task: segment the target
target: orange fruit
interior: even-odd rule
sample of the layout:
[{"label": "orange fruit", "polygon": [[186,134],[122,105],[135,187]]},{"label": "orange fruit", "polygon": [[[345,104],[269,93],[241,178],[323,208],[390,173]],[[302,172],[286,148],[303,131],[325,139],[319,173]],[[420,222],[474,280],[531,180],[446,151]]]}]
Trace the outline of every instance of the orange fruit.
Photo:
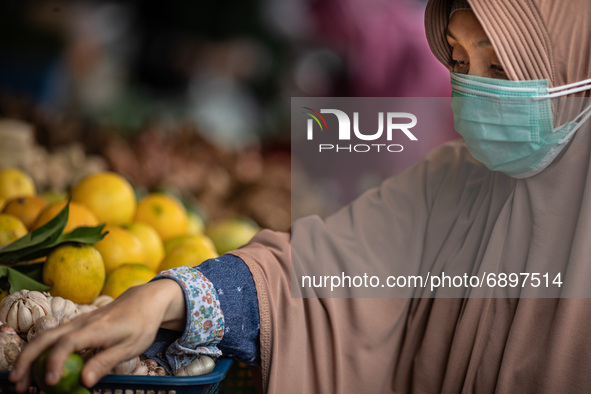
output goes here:
[{"label": "orange fruit", "polygon": [[35,195],[35,185],[33,179],[28,174],[21,170],[16,168],[9,167],[7,168],[0,169],[0,200],[7,200],[16,197]]},{"label": "orange fruit", "polygon": [[187,233],[189,223],[187,213],[184,207],[178,200],[171,196],[159,193],[150,193],[138,202],[137,210],[134,221],[147,223],[157,231],[163,241],[182,235]]},{"label": "orange fruit", "polygon": [[[69,206],[68,220],[63,232],[66,233],[71,231],[78,227],[86,226],[91,227],[96,226],[100,224],[93,212],[83,205],[72,201]],[[48,222],[58,214],[66,205],[68,201],[63,201],[50,204],[40,213],[32,228],[35,229],[40,227]]]},{"label": "orange fruit", "polygon": [[20,219],[28,229],[32,229],[33,225],[40,214],[47,205],[47,203],[41,196],[24,196],[22,197],[16,197],[7,201],[2,212],[10,214]]},{"label": "orange fruit", "polygon": [[25,235],[28,233],[26,226],[17,218],[12,215],[3,213],[0,216],[0,246],[8,244]]},{"label": "orange fruit", "polygon": [[216,252],[215,246],[210,238],[203,234],[196,235],[190,234],[187,234],[175,237],[168,240],[164,243],[165,253],[168,253],[178,246],[183,245],[189,243],[194,243],[208,248],[215,252]]},{"label": "orange fruit", "polygon": [[52,296],[59,296],[80,304],[88,304],[93,302],[95,298],[99,295],[103,287],[105,279],[105,268],[102,256],[95,248],[89,245],[77,244],[62,244],[51,251],[43,265],[43,282],[51,287],[50,292]]},{"label": "orange fruit", "polygon": [[119,226],[112,225],[108,225],[104,228],[109,232],[105,237],[94,245],[94,246],[100,253],[104,261],[106,273],[108,274],[115,269],[124,264],[129,263],[136,263],[145,264],[146,257],[144,248],[140,240],[129,231]]},{"label": "orange fruit", "polygon": [[218,257],[218,255],[211,241],[206,236],[202,236],[198,238],[196,237],[181,243],[172,249],[166,254],[159,267],[158,271],[162,271],[183,266],[188,266],[192,267],[200,265],[205,260]]},{"label": "orange fruit", "polygon": [[123,264],[108,274],[102,293],[103,295],[107,295],[115,298],[131,287],[144,284],[150,281],[158,273],[143,264]]},{"label": "orange fruit", "polygon": [[136,200],[134,191],[132,185],[122,176],[113,172],[104,171],[85,177],[74,186],[71,193],[72,201],[78,202],[84,204],[96,215],[100,222],[104,222],[108,224],[121,225],[131,222],[135,213],[136,207]]},{"label": "orange fruit", "polygon": [[157,270],[163,258],[165,253],[163,243],[159,235],[155,229],[146,223],[140,222],[135,222],[123,227],[137,237],[143,245],[146,257],[145,260],[145,264],[153,270]]}]

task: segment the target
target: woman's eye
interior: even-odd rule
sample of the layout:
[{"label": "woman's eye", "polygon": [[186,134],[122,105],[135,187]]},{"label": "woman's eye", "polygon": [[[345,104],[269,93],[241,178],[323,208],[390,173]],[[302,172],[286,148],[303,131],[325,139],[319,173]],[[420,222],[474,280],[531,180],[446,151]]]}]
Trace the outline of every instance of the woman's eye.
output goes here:
[{"label": "woman's eye", "polygon": [[467,73],[469,70],[469,63],[468,61],[452,59],[452,63],[453,71],[457,73]]},{"label": "woman's eye", "polygon": [[504,74],[505,72],[504,68],[500,65],[492,64],[491,67],[494,71],[500,73]]}]

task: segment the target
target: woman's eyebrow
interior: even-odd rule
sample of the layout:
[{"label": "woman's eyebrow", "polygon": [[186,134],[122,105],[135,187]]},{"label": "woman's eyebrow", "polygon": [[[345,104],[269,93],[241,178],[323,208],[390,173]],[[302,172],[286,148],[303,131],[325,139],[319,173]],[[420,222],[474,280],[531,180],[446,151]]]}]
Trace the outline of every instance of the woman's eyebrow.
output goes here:
[{"label": "woman's eyebrow", "polygon": [[492,46],[492,45],[489,39],[483,39],[475,44],[474,47],[480,48],[485,47]]},{"label": "woman's eyebrow", "polygon": [[446,28],[445,31],[445,35],[449,36],[450,37],[456,41],[458,41],[456,37],[453,35],[449,29],[450,28]]},{"label": "woman's eyebrow", "polygon": [[[473,46],[478,48],[487,47],[492,45],[489,39],[487,38],[484,39],[474,44]],[[450,28],[446,28],[445,31],[445,35],[448,36],[456,41],[459,41],[449,29]]]}]

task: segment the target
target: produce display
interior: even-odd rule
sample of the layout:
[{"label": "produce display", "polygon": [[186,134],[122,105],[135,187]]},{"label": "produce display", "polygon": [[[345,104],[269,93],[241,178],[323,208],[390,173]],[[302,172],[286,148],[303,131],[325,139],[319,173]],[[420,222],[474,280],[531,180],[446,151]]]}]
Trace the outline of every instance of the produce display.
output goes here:
[{"label": "produce display", "polygon": [[[149,282],[159,271],[185,265],[196,266],[207,259],[216,257],[245,243],[261,228],[251,220],[234,217],[214,222],[207,221],[180,196],[163,191],[141,192],[123,176],[113,171],[100,170],[81,178],[68,189],[47,195],[38,192],[33,179],[27,172],[15,167],[0,167],[0,291],[0,370],[7,370],[15,361],[21,349],[43,331],[68,323],[78,315],[90,312],[107,304],[131,287]],[[138,357],[116,366],[111,373],[117,374],[162,376],[168,373],[154,360]],[[179,376],[197,375],[212,371],[216,360],[203,356],[175,374]],[[96,349],[87,349],[79,355],[81,361],[95,354]],[[71,392],[84,392],[82,387],[64,383]],[[72,369],[80,368],[77,356],[73,358]],[[57,389],[45,388],[45,392],[62,392]]]},{"label": "produce display", "polygon": [[[62,114],[58,116],[41,111],[33,102],[0,97],[0,139],[0,167],[12,166],[25,170],[35,181],[37,188],[45,193],[58,193],[69,188],[87,175],[106,170],[111,170],[125,177],[139,190],[169,190],[198,203],[201,214],[205,213],[209,222],[236,216],[252,219],[262,227],[286,232],[291,224],[291,159],[288,142],[282,141],[245,147],[239,150],[232,150],[215,144],[204,138],[196,126],[189,124],[147,124],[139,129],[120,131],[81,120],[72,115]],[[313,193],[302,193],[297,199],[305,202],[312,198]],[[321,205],[322,201],[314,199],[308,203],[313,206]],[[310,189],[306,183],[298,188],[303,192]]]},{"label": "produce display", "polygon": [[[132,130],[122,130],[89,121],[72,112],[51,113],[25,98],[0,95],[0,170],[12,168],[22,184],[8,187],[15,193],[6,194],[0,181],[0,298],[23,290],[36,291],[55,300],[68,300],[74,304],[79,314],[93,310],[132,286],[147,282],[157,271],[183,265],[194,265],[199,261],[220,255],[245,243],[261,228],[288,232],[292,220],[291,204],[292,188],[300,192],[294,195],[305,212],[320,212],[326,202],[308,191],[316,189],[300,171],[293,173],[288,141],[271,139],[238,150],[216,145],[204,137],[194,123],[152,121]],[[161,225],[149,201],[159,200],[161,194],[174,199],[165,210],[170,216],[175,210],[177,225],[186,229],[184,235],[166,236],[172,230]],[[69,200],[67,227],[47,239],[31,238],[31,232],[42,230]],[[100,266],[92,249],[97,250],[105,269],[104,281],[87,278],[78,271],[76,261],[84,259],[92,266]],[[14,361],[18,349],[28,341],[29,332],[15,333],[21,342],[4,347],[8,364]],[[63,317],[43,317],[31,333],[31,339],[39,331],[70,320]],[[164,370],[150,360],[143,360],[134,374],[160,375]],[[122,201],[113,209],[100,209],[112,189],[119,190]],[[134,220],[118,222],[102,215],[125,216],[124,208],[130,206],[129,200],[135,200]],[[215,360],[200,359],[197,364],[176,373],[189,375],[206,370],[203,366],[214,364]],[[36,245],[23,250],[7,253],[17,240],[23,236]],[[134,198],[116,186],[119,176],[132,187]],[[103,175],[100,187],[92,186],[91,175],[111,173],[110,181]],[[139,203],[143,198],[156,192],[158,196]],[[172,223],[173,217],[169,216],[165,222]],[[88,177],[85,187],[80,181]]]}]

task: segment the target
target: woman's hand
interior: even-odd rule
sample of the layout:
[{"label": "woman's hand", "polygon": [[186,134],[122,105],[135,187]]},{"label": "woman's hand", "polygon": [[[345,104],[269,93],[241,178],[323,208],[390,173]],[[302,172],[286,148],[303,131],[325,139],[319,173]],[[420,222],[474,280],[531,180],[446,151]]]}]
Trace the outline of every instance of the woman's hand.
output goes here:
[{"label": "woman's hand", "polygon": [[131,288],[111,303],[90,313],[82,314],[65,325],[42,333],[22,351],[10,374],[9,379],[16,384],[16,392],[25,392],[31,383],[31,367],[34,360],[47,348],[54,346],[47,360],[46,383],[51,386],[59,382],[65,360],[71,353],[89,348],[101,348],[100,352],[85,363],[82,373],[82,383],[88,387],[94,386],[103,376],[107,374],[119,363],[142,353],[152,344],[159,327],[180,331],[184,331],[186,315],[184,295],[180,286],[174,280],[162,279],[144,285]]}]

